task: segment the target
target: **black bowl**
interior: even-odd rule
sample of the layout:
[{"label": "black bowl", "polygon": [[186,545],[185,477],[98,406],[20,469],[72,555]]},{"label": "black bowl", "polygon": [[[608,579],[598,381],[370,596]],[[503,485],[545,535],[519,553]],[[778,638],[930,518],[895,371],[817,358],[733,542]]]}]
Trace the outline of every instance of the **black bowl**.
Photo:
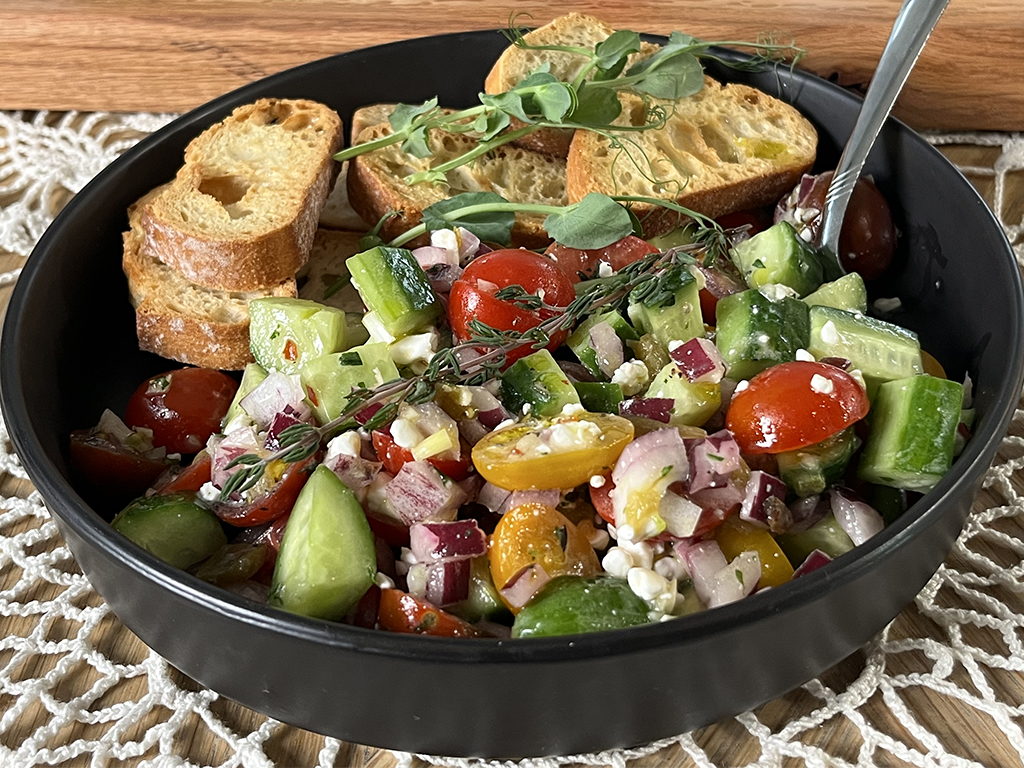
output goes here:
[{"label": "black bowl", "polygon": [[[445,105],[468,105],[506,41],[494,32],[449,35],[381,46],[315,62],[254,83],[197,109],[146,139],[110,166],[71,201],[42,239],[25,267],[10,304],[2,342],[2,406],[15,446],[85,574],[128,627],[179,669],[215,691],[283,721],[350,741],[396,749],[459,756],[519,757],[586,752],[643,743],[711,723],[781,695],[822,672],[867,642],[908,604],[941,563],[960,530],[1022,389],[1022,290],[1014,256],[995,218],[964,178],[921,138],[894,120],[887,125],[866,168],[892,203],[902,237],[897,262],[874,295],[902,297],[901,323],[913,329],[955,380],[969,372],[974,382],[978,416],[975,435],[951,472],[905,515],[862,547],[807,577],[728,606],[667,623],[601,634],[529,641],[453,640],[397,635],[297,617],[248,602],[171,568],[118,535],[69,483],[68,434],[95,423],[104,406],[121,412],[138,381],[172,364],[137,350],[125,281],[118,266],[127,206],[152,187],[172,177],[189,140],[237,105],[265,96],[312,98],[330,104],[348,121],[354,108],[378,101],[418,102],[436,94]],[[719,78],[745,81],[792,102],[816,124],[821,138],[819,167],[833,167],[860,102],[827,82],[799,73],[740,74],[715,65],[710,72]]]}]

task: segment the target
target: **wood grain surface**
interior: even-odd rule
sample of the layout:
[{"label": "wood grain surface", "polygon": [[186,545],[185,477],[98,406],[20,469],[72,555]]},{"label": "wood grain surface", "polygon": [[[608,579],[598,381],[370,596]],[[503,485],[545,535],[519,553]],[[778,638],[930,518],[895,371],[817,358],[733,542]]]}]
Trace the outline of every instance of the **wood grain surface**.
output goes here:
[{"label": "wood grain surface", "polygon": [[[514,3],[487,0],[177,0],[147,3],[134,0],[9,0],[0,4],[0,109],[68,109],[128,111],[184,111],[243,84],[300,63],[368,45],[450,31],[499,28],[507,24],[511,11],[530,15],[537,25],[572,9],[595,14],[617,27],[662,34],[677,29],[711,40],[750,40],[767,31],[794,40],[809,51],[801,66],[845,84],[866,84],[889,33],[901,0],[633,0],[592,0],[570,3],[529,0]],[[957,0],[952,2],[925,50],[895,112],[917,129],[973,129],[1020,130],[1024,125],[1024,60],[1019,45],[1024,33],[1024,0]]]}]

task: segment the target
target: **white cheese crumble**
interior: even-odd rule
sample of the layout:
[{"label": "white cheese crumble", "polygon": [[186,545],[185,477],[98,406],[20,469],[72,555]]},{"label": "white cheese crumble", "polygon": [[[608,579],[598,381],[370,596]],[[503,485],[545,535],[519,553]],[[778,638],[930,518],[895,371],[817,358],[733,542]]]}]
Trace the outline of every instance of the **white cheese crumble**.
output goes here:
[{"label": "white cheese crumble", "polygon": [[378,343],[392,344],[396,341],[396,337],[391,334],[385,327],[375,313],[371,311],[366,313],[362,319],[362,323],[366,329],[372,341]]},{"label": "white cheese crumble", "polygon": [[797,292],[790,287],[783,284],[770,283],[761,286],[757,289],[760,293],[772,302],[778,302],[788,297],[797,297]]},{"label": "white cheese crumble", "polygon": [[430,242],[432,246],[446,250],[447,256],[447,263],[458,266],[459,262],[460,238],[456,232],[450,229],[440,229],[432,232],[430,236]]},{"label": "white cheese crumble", "polygon": [[220,491],[212,482],[204,483],[196,494],[201,500],[212,503],[219,497]]},{"label": "white cheese crumble", "polygon": [[628,573],[634,566],[632,557],[624,548],[617,546],[613,546],[607,552],[602,560],[602,566],[607,573],[620,578],[626,578]]},{"label": "white cheese crumble", "polygon": [[602,278],[606,278],[614,275],[614,271],[609,263],[604,261],[600,261],[598,269],[598,276]]},{"label": "white cheese crumble", "polygon": [[622,388],[623,394],[627,397],[641,392],[650,380],[650,373],[646,365],[640,360],[632,360],[625,362],[616,369],[611,378],[611,383],[617,384]]},{"label": "white cheese crumble", "polygon": [[643,541],[635,542],[631,541],[621,542],[619,546],[632,555],[634,565],[640,567],[648,569],[653,568],[653,551],[650,545]]},{"label": "white cheese crumble", "polygon": [[568,403],[563,406],[561,413],[562,416],[571,417],[581,413],[585,412],[585,408],[579,403]]},{"label": "white cheese crumble", "polygon": [[822,326],[820,332],[820,336],[823,343],[828,344],[836,344],[839,340],[839,334],[837,328],[832,320],[827,320]]},{"label": "white cheese crumble", "polygon": [[605,476],[601,475],[593,475],[589,481],[589,485],[594,488],[601,488],[606,484],[606,480]]},{"label": "white cheese crumble", "polygon": [[798,361],[814,362],[816,359],[810,352],[806,350],[801,348],[796,350],[795,359]]},{"label": "white cheese crumble", "polygon": [[327,443],[327,450],[325,460],[341,455],[353,457],[360,457],[362,445],[362,440],[357,431],[350,430],[340,434]]},{"label": "white cheese crumble", "polygon": [[396,341],[389,346],[389,353],[396,365],[403,366],[428,365],[433,355],[437,352],[440,340],[440,336],[436,328],[431,327],[425,332],[408,336]]},{"label": "white cheese crumble", "polygon": [[425,437],[414,423],[404,418],[399,418],[394,421],[391,426],[391,434],[396,444],[405,449],[410,450],[420,443]]},{"label": "white cheese crumble", "polygon": [[385,574],[378,571],[375,577],[375,584],[382,589],[391,589],[395,588],[395,584],[393,580]]},{"label": "white cheese crumble", "polygon": [[877,299],[872,303],[875,310],[883,314],[893,312],[901,308],[902,304],[900,299],[897,297],[892,297],[890,298],[881,298]]},{"label": "white cheese crumble", "polygon": [[563,452],[587,448],[593,445],[595,441],[601,440],[602,432],[601,427],[596,423],[586,420],[566,422],[559,422],[544,430],[544,436],[546,444],[552,451]]},{"label": "white cheese crumble", "polygon": [[833,381],[819,374],[814,374],[811,379],[810,384],[812,391],[821,394],[831,394],[834,389]]},{"label": "white cheese crumble", "polygon": [[749,380],[740,380],[737,384],[734,390],[734,394],[738,393],[743,391],[749,387]]},{"label": "white cheese crumble", "polygon": [[627,572],[627,580],[632,591],[644,600],[651,601],[660,596],[668,588],[668,580],[654,571],[643,567],[634,567]]}]

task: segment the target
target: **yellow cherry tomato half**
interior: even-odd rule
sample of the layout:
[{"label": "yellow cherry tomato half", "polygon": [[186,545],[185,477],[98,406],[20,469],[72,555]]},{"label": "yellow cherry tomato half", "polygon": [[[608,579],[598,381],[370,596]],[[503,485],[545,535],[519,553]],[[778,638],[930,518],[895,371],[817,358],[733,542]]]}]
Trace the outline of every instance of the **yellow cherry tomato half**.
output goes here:
[{"label": "yellow cherry tomato half", "polygon": [[771,534],[766,530],[733,516],[725,520],[715,532],[714,538],[729,562],[744,551],[752,551],[757,552],[761,567],[760,587],[776,587],[790,580],[795,572],[793,567]]},{"label": "yellow cherry tomato half", "polygon": [[530,419],[488,435],[477,443],[472,452],[472,460],[479,474],[492,484],[507,490],[548,490],[572,488],[586,483],[594,475],[607,474],[634,435],[634,426],[627,419],[611,414],[581,412],[576,414],[542,420]]},{"label": "yellow cherry tomato half", "polygon": [[582,533],[567,518],[552,507],[534,502],[515,507],[504,514],[492,534],[488,554],[493,581],[499,590],[524,568],[535,564],[540,565],[550,578],[563,575],[594,576],[601,572],[600,562],[592,546]]},{"label": "yellow cherry tomato half", "polygon": [[945,379],[947,376],[941,363],[933,356],[925,350],[921,350],[922,366],[924,373],[937,378]]}]

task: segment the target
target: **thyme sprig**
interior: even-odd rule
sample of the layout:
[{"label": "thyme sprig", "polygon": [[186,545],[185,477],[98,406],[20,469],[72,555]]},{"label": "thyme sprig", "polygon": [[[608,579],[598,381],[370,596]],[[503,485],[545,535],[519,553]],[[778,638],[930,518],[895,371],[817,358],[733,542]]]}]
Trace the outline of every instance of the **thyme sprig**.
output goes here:
[{"label": "thyme sprig", "polygon": [[272,462],[278,461],[290,464],[303,461],[314,455],[324,440],[338,432],[361,427],[368,431],[385,426],[397,416],[403,404],[419,404],[432,401],[437,384],[481,384],[498,373],[505,365],[509,353],[526,346],[539,349],[548,345],[553,337],[570,330],[589,315],[621,307],[632,298],[652,306],[663,299],[661,287],[674,285],[683,270],[696,262],[706,248],[706,244],[697,243],[646,256],[609,277],[591,281],[566,308],[548,305],[537,294],[530,294],[521,286],[510,286],[499,291],[505,298],[526,303],[532,308],[545,308],[553,314],[535,327],[524,331],[496,329],[476,319],[470,321],[471,339],[435,353],[423,373],[412,377],[388,381],[372,389],[353,390],[342,413],[324,425],[295,424],[282,431],[278,437],[280,448],[266,456],[244,453],[226,466],[237,469],[225,482],[217,500],[229,503],[257,485]]}]

